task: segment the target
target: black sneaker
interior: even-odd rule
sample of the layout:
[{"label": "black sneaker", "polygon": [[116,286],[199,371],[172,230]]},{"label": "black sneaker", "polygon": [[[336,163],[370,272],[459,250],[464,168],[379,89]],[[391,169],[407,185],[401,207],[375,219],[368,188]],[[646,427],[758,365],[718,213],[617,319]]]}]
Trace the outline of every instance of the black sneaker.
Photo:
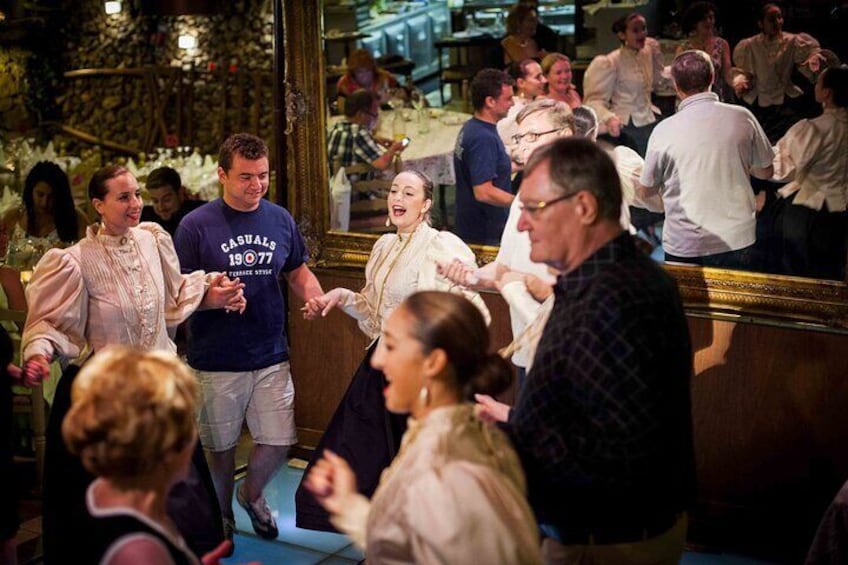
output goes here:
[{"label": "black sneaker", "polygon": [[275,520],[267,503],[263,495],[253,502],[249,502],[244,498],[241,487],[239,488],[236,495],[237,501],[242,508],[246,511],[251,520],[254,531],[261,537],[265,539],[276,539],[279,534]]}]

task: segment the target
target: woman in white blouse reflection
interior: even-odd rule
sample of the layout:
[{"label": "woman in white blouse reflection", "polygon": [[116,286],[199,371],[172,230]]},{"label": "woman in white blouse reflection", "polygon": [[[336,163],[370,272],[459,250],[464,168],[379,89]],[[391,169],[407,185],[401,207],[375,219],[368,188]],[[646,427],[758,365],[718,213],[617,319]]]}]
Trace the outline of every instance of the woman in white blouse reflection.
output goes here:
[{"label": "woman in white blouse reflection", "polygon": [[[119,166],[107,166],[95,172],[88,186],[89,197],[102,222],[88,226],[85,237],[70,248],[49,250],[37,264],[26,292],[29,310],[22,337],[23,374],[28,383],[38,383],[48,376],[48,364],[55,356],[78,360],[109,345],[129,345],[146,351],[161,350],[177,353],[167,329],[178,325],[199,308],[225,308],[231,311],[244,311],[243,283],[200,271],[182,275],[170,235],[156,223],[139,223],[142,206],[138,182],[128,170]],[[61,437],[61,422],[70,405],[70,389],[78,367],[71,364],[58,384],[47,432],[44,518],[45,554],[60,561],[75,545],[72,511],[79,506],[92,476],[85,472],[78,458],[70,456]],[[223,540],[220,512],[203,455],[198,443],[189,479],[172,489],[167,508],[193,551],[202,556]]]},{"label": "woman in white blouse reflection", "polygon": [[511,381],[511,369],[504,359],[489,350],[489,335],[481,313],[463,297],[439,292],[417,292],[406,299],[388,318],[371,364],[384,372],[388,383],[384,392],[386,408],[392,412],[411,416],[399,454],[384,474],[371,501],[357,491],[357,477],[343,457],[327,451],[306,478],[307,487],[331,513],[333,523],[365,552],[368,563],[436,563],[541,564],[537,526],[525,498],[525,481],[520,463],[506,436],[478,418],[470,401],[475,393],[494,394],[504,391]]},{"label": "woman in white blouse reflection", "polygon": [[842,281],[846,279],[846,244],[848,237],[848,161],[848,67],[833,67],[825,70],[819,77],[815,87],[815,99],[823,106],[823,115],[796,123],[777,144],[774,162],[774,180],[790,182],[777,192],[790,203],[783,213],[783,268],[786,274],[831,279]]},{"label": "woman in white blouse reflection", "polygon": [[[367,496],[373,494],[383,470],[394,458],[406,425],[405,418],[387,413],[383,404],[384,375],[369,363],[385,319],[409,295],[419,290],[445,290],[463,293],[474,302],[489,322],[488,311],[477,293],[456,286],[437,273],[437,264],[457,257],[464,263],[476,266],[474,254],[463,241],[453,234],[436,230],[429,225],[429,211],[432,205],[433,183],[425,174],[414,170],[406,170],[397,175],[393,181],[387,201],[389,221],[397,228],[397,234],[385,234],[375,243],[365,269],[365,286],[359,293],[343,288],[336,288],[308,302],[303,309],[305,317],[312,319],[326,315],[336,306],[357,320],[359,327],[372,342],[315,451],[311,465],[318,459],[325,448],[345,456],[357,472],[361,492]],[[297,527],[335,532],[326,512],[302,483],[295,494]]]},{"label": "woman in white blouse reflection", "polygon": [[600,121],[600,133],[610,135],[617,143],[629,145],[644,158],[647,142],[661,112],[651,101],[651,93],[669,81],[662,77],[663,66],[661,50],[657,41],[647,36],[646,19],[641,14],[634,12],[619,19],[613,24],[612,29],[622,43],[620,48],[606,55],[599,55],[592,60],[584,76],[584,103],[594,109]]}]

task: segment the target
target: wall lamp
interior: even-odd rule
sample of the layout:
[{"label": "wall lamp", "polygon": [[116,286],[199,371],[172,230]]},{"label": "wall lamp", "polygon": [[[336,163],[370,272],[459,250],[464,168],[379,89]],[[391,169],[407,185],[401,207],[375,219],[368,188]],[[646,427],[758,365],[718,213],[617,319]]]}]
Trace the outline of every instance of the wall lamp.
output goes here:
[{"label": "wall lamp", "polygon": [[121,12],[122,6],[121,1],[117,0],[110,0],[104,2],[104,9],[106,14],[111,15],[117,14]]},{"label": "wall lamp", "polygon": [[185,49],[189,50],[197,48],[197,39],[195,35],[191,34],[180,34],[178,37],[178,48]]}]

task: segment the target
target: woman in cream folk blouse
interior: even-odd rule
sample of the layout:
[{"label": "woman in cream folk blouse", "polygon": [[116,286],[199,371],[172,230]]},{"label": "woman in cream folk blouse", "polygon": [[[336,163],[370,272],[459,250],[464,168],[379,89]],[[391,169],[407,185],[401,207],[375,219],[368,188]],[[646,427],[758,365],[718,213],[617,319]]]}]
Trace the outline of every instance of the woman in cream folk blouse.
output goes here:
[{"label": "woman in cream folk blouse", "polygon": [[307,476],[307,486],[330,512],[334,524],[364,550],[369,563],[518,564],[541,563],[537,526],[524,496],[526,483],[516,453],[503,433],[476,417],[471,399],[475,393],[498,394],[509,385],[513,374],[508,363],[496,353],[489,353],[489,336],[482,314],[467,300],[459,295],[430,291],[411,294],[388,318],[371,364],[384,372],[388,383],[384,393],[386,408],[394,413],[409,414],[409,425],[398,456],[384,474],[371,501],[357,491],[357,478],[345,459],[327,451]]},{"label": "woman in cream folk blouse", "polygon": [[[388,198],[388,221],[397,228],[397,233],[383,235],[374,245],[365,270],[366,285],[359,293],[343,288],[336,288],[306,304],[303,314],[310,319],[326,315],[336,306],[358,321],[359,328],[373,341],[313,455],[311,466],[326,448],[344,456],[356,470],[361,491],[368,497],[374,492],[382,471],[394,458],[406,425],[405,417],[389,414],[383,404],[384,375],[370,364],[383,323],[391,312],[408,296],[417,290],[434,289],[464,293],[481,311],[488,322],[490,316],[478,293],[454,285],[437,272],[437,264],[456,257],[470,265],[476,265],[474,254],[463,241],[453,234],[436,230],[429,225],[429,212],[432,205],[433,183],[425,174],[414,170],[406,170],[397,175],[393,181]],[[326,512],[302,483],[296,494],[297,527],[333,531]]]},{"label": "woman in cream folk blouse", "polygon": [[[243,284],[221,274],[198,271],[182,275],[170,235],[159,224],[139,221],[143,204],[137,180],[127,169],[112,164],[95,172],[87,189],[93,206],[102,220],[87,227],[86,237],[67,249],[50,249],[37,265],[26,291],[29,310],[22,338],[23,377],[30,386],[48,377],[48,363],[55,357],[78,361],[110,345],[132,346],[145,351],[177,351],[167,331],[188,318],[197,308],[225,308],[231,311],[244,311]],[[70,389],[78,367],[70,365],[59,382],[47,431],[44,519],[45,555],[58,559],[77,544],[70,512],[77,507],[93,477],[85,472],[79,459],[69,454],[61,437],[61,421],[70,406]],[[200,555],[215,548],[223,537],[220,512],[200,445],[196,446],[188,482],[178,484],[169,495],[169,512],[192,550]]]},{"label": "woman in cream folk blouse", "polygon": [[592,60],[584,76],[584,103],[594,109],[600,121],[600,134],[608,134],[614,138],[622,138],[619,143],[629,145],[644,158],[647,142],[661,112],[651,101],[651,93],[670,81],[662,77],[663,66],[662,55],[659,44],[655,39],[647,37],[646,19],[640,14],[634,12],[614,22],[612,29],[622,43],[621,47],[606,55],[599,55]]}]

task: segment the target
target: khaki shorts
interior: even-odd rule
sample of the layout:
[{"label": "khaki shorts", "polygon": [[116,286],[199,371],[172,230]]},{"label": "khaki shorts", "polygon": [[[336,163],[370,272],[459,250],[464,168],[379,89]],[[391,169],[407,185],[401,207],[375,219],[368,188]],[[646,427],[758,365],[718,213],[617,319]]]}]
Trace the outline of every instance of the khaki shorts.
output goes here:
[{"label": "khaki shorts", "polygon": [[288,361],[257,370],[242,372],[215,372],[195,370],[201,393],[197,416],[200,440],[205,449],[216,452],[226,451],[236,446],[245,420],[255,443],[274,446],[289,446],[297,442],[294,414],[294,389]]}]

